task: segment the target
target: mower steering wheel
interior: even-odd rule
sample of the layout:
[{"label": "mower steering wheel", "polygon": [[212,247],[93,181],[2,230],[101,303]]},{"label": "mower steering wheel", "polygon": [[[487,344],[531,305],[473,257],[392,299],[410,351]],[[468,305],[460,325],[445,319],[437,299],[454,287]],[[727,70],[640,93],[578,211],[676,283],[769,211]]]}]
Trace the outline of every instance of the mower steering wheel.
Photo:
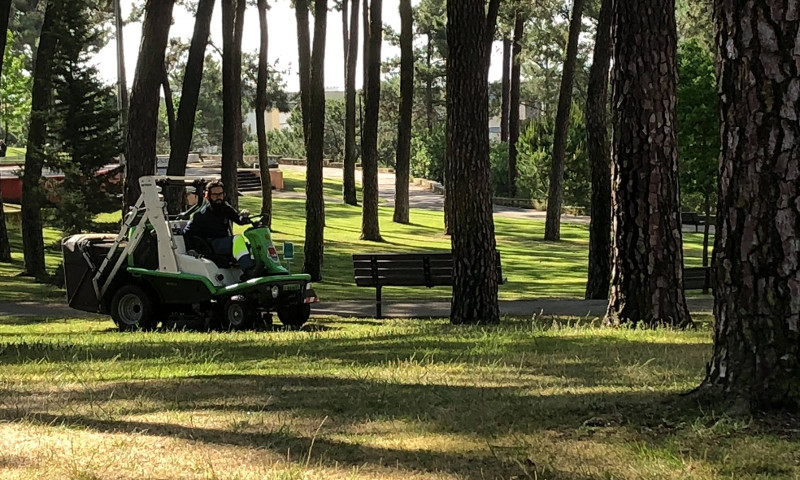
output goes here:
[{"label": "mower steering wheel", "polygon": [[255,227],[265,226],[268,222],[263,221],[269,218],[269,216],[262,213],[258,213],[260,214],[251,215],[249,218],[249,222]]}]

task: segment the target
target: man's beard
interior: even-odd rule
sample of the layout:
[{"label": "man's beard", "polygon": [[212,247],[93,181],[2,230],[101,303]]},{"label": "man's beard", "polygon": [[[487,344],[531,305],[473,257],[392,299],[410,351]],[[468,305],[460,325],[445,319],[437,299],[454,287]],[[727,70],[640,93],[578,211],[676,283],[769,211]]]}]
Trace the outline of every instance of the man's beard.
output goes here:
[{"label": "man's beard", "polygon": [[216,200],[211,202],[211,206],[213,210],[218,211],[222,210],[225,204],[224,200]]}]

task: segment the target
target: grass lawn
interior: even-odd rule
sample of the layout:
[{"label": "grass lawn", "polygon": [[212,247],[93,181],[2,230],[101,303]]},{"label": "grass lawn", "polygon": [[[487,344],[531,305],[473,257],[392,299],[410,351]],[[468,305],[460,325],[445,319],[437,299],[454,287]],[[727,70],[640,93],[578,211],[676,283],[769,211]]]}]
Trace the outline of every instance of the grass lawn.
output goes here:
[{"label": "grass lawn", "polygon": [[112,331],[107,321],[4,318],[0,327],[0,479],[173,479],[533,479],[570,480],[607,479],[787,479],[800,477],[799,421],[793,417],[728,418],[678,395],[700,383],[710,351],[711,333],[707,317],[697,331],[604,329],[584,322],[543,318],[506,320],[502,326],[489,328],[452,327],[442,320],[377,322],[339,319],[319,319],[299,331],[220,333],[161,332],[122,334]]},{"label": "grass lawn", "polygon": [[8,147],[6,154],[6,157],[0,158],[0,164],[7,164],[24,163],[26,150],[25,148],[13,147]]},{"label": "grass lawn", "polygon": [[[551,297],[583,298],[587,266],[589,231],[586,225],[562,224],[561,242],[543,242],[544,222],[495,217],[497,243],[501,256],[504,276],[508,276],[508,283],[500,287],[500,298],[506,300]],[[410,226],[392,223],[393,208],[379,207],[382,242],[359,241],[361,226],[361,208],[328,201],[326,207],[325,255],[322,281],[314,286],[323,301],[374,299],[374,289],[358,288],[354,285],[351,254],[356,253],[383,252],[445,251],[450,249],[450,238],[443,236],[443,217],[441,212],[417,209],[411,209]],[[19,226],[11,226],[10,231],[15,263],[11,266],[0,264],[0,301],[61,299],[63,292],[16,276],[22,269],[21,242]],[[284,241],[294,242],[296,257],[291,269],[298,272],[302,267],[305,230],[305,199],[275,198],[273,219],[274,239],[279,250]],[[395,287],[384,289],[383,294],[386,299],[428,300],[449,298],[450,289],[445,287],[431,289]],[[684,233],[687,266],[701,265],[702,233]],[[54,270],[60,259],[59,232],[46,228],[47,262],[49,267]],[[285,178],[288,190],[304,192],[304,180],[291,174]],[[325,180],[325,192],[328,197],[341,198],[341,183]],[[260,210],[260,197],[241,197],[241,207],[256,211]],[[103,215],[101,221],[112,223],[116,220],[115,215]]]}]

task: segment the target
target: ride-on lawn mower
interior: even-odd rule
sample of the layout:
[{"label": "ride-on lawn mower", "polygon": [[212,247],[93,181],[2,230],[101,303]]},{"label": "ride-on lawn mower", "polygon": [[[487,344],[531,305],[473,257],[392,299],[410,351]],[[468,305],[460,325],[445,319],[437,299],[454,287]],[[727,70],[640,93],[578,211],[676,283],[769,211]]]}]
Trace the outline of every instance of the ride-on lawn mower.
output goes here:
[{"label": "ride-on lawn mower", "polygon": [[291,274],[281,265],[265,218],[257,216],[251,219],[253,225],[243,233],[249,242],[252,258],[264,266],[263,275],[241,282],[242,270],[229,258],[215,255],[194,237],[189,249],[182,233],[187,221],[171,219],[167,214],[161,188],[193,186],[201,192],[205,190],[206,180],[185,177],[147,176],[139,180],[142,193],[136,204],[126,215],[119,234],[78,234],[62,240],[66,286],[69,306],[78,310],[110,314],[119,330],[151,329],[175,315],[199,318],[207,328],[216,324],[223,328],[238,330],[251,328],[257,320],[270,320],[274,311],[283,325],[295,327],[303,325],[309,319],[311,303],[318,301],[308,274]]}]

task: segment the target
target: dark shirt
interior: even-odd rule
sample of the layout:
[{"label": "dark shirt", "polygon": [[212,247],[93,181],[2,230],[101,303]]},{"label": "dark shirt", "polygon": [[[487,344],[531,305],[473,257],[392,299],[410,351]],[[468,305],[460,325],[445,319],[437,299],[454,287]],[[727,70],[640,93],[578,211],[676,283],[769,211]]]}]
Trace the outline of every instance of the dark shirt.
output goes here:
[{"label": "dark shirt", "polygon": [[241,225],[247,222],[231,205],[226,202],[218,209],[214,209],[211,204],[206,204],[198,211],[194,215],[184,230],[184,235],[188,235],[206,238],[219,238],[226,237],[231,235],[231,221]]}]

